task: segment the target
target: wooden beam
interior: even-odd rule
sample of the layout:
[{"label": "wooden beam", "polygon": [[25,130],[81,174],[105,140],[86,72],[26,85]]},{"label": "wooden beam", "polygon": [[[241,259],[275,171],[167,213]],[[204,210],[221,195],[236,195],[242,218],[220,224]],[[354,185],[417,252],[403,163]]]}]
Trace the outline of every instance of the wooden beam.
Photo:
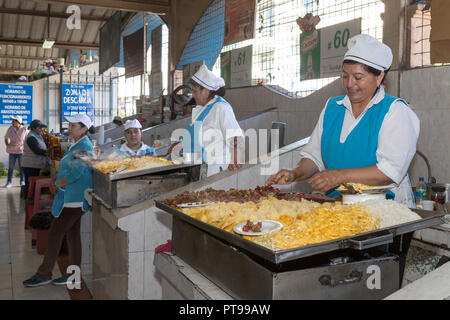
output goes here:
[{"label": "wooden beam", "polygon": [[128,23],[133,17],[136,13],[134,12],[128,12],[128,14],[127,12],[125,16],[121,21],[121,26],[120,31],[123,32],[125,28]]},{"label": "wooden beam", "polygon": [[27,76],[31,74],[35,70],[10,70],[0,69],[0,75],[14,75],[21,76],[23,75]]},{"label": "wooden beam", "polygon": [[[56,41],[52,48],[76,49],[99,50],[99,44],[87,43],[66,42],[60,41]],[[42,40],[17,39],[13,38],[0,38],[0,44],[20,46],[26,46],[41,47],[44,41]]]},{"label": "wooden beam", "polygon": [[[26,15],[31,16],[35,16],[48,17],[48,12],[46,11],[39,11],[16,9],[4,8],[0,8],[0,13],[9,14]],[[85,16],[81,15],[81,20],[97,21],[103,22],[107,22],[108,18],[102,17],[89,16]],[[71,14],[54,12],[50,12],[50,17],[55,18],[63,18],[65,19],[71,16]]]},{"label": "wooden beam", "polygon": [[16,56],[4,55],[0,55],[0,59],[17,60],[27,60],[40,61],[50,59],[59,59],[57,58],[46,57],[28,56]]},{"label": "wooden beam", "polygon": [[70,5],[76,5],[96,7],[100,7],[104,8],[124,11],[145,12],[163,15],[168,14],[170,6],[169,4],[161,2],[144,0],[139,1],[113,0],[95,0],[97,1],[89,0],[33,0],[35,1],[53,3],[63,4]]}]

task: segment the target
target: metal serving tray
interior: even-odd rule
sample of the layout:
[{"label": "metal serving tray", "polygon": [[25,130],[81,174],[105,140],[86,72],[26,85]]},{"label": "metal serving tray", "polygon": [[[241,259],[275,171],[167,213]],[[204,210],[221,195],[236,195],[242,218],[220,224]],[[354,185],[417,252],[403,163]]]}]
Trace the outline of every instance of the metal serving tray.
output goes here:
[{"label": "metal serving tray", "polygon": [[413,209],[422,219],[410,222],[368,232],[352,236],[290,249],[274,251],[236,235],[193,218],[171,207],[164,204],[159,201],[154,201],[157,207],[173,215],[175,219],[180,219],[197,228],[240,249],[247,251],[263,259],[276,264],[331,251],[349,248],[359,250],[363,250],[385,244],[392,243],[395,236],[401,235],[425,228],[442,224],[445,213],[442,211],[429,211]]},{"label": "metal serving tray", "polygon": [[201,179],[202,169],[201,165],[185,164],[173,165],[148,169],[136,170],[124,173],[110,174],[105,174],[100,171],[93,168],[93,185],[94,193],[102,200],[104,205],[109,208],[122,208],[131,206],[146,200],[151,199],[161,194],[183,186],[191,182]]},{"label": "metal serving tray", "polygon": [[120,172],[116,174],[113,173],[105,174],[98,170],[93,167],[92,169],[100,174],[105,176],[105,178],[111,181],[119,180],[134,177],[163,172],[179,170],[180,169],[192,167],[199,165],[193,164],[173,164],[175,165],[170,165],[153,168],[143,169],[134,170],[125,172]]}]

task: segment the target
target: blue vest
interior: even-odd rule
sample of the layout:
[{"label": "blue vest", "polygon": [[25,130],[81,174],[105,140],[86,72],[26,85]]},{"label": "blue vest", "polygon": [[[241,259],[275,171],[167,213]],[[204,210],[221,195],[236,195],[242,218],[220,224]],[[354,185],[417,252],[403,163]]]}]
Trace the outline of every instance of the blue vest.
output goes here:
[{"label": "blue vest", "polygon": [[207,161],[207,157],[205,153],[204,149],[201,145],[200,140],[200,130],[202,126],[203,122],[213,107],[216,103],[221,102],[228,104],[226,100],[219,96],[214,102],[207,106],[197,118],[194,122],[192,122],[187,126],[186,131],[183,137],[183,153],[194,153],[201,152],[202,156],[202,161],[205,162]]},{"label": "blue vest", "polygon": [[[394,101],[399,100],[407,104],[404,100],[385,94],[383,100],[369,108],[359,122],[352,130],[343,143],[340,142],[340,137],[346,110],[345,106],[337,104],[337,101],[343,100],[344,96],[336,97],[329,100],[324,114],[323,125],[323,131],[321,139],[321,147],[322,159],[326,169],[358,168],[371,166],[377,164],[376,152],[378,147],[378,140],[379,132],[385,117]],[[337,195],[333,193],[329,196]]]}]

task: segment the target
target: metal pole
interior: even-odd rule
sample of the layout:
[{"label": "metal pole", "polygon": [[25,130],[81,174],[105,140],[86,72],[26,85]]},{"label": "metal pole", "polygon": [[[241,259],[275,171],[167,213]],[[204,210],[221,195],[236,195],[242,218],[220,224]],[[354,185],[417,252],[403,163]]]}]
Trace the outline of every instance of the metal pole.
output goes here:
[{"label": "metal pole", "polygon": [[[72,95],[72,70],[70,70],[69,77],[69,84],[70,92],[69,97],[73,96]],[[69,103],[69,116],[73,115],[72,114],[72,101],[70,98]]]},{"label": "metal pole", "polygon": [[77,98],[78,104],[78,113],[80,113],[80,105],[79,107],[80,101],[80,71],[78,68],[78,81],[77,90],[78,100]]},{"label": "metal pole", "polygon": [[59,70],[60,74],[60,102],[59,106],[60,116],[60,133],[62,133],[63,125],[62,126],[63,120],[63,70],[61,69]]},{"label": "metal pole", "polygon": [[94,96],[93,113],[93,117],[94,127],[96,120],[95,122],[96,115],[95,111],[96,103],[95,104],[96,100],[95,98],[96,96],[95,92],[96,82],[96,73],[94,70]]},{"label": "metal pole", "polygon": [[48,127],[50,126],[49,119],[50,121],[49,114],[49,109],[50,104],[49,99],[49,93],[50,87],[49,89],[50,82],[49,84],[49,79],[47,76],[46,81],[46,123]]},{"label": "metal pole", "polygon": [[101,96],[101,125],[103,125],[104,109],[104,79],[104,75],[102,72],[101,83],[101,88],[100,92]]},{"label": "metal pole", "polygon": [[110,74],[110,83],[109,87],[110,93],[110,111],[110,121],[112,121],[113,116],[114,112],[113,103],[113,85],[111,73]]}]

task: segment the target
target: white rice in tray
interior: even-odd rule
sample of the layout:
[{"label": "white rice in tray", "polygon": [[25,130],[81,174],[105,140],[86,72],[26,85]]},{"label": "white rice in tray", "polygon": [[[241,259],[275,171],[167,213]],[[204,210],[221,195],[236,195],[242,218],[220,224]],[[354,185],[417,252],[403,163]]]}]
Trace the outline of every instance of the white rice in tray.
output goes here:
[{"label": "white rice in tray", "polygon": [[404,205],[392,200],[380,199],[382,200],[370,200],[364,201],[361,205],[367,208],[368,213],[372,214],[374,217],[378,217],[380,220],[380,229],[416,220],[421,219],[421,218],[418,214],[414,212]]}]

